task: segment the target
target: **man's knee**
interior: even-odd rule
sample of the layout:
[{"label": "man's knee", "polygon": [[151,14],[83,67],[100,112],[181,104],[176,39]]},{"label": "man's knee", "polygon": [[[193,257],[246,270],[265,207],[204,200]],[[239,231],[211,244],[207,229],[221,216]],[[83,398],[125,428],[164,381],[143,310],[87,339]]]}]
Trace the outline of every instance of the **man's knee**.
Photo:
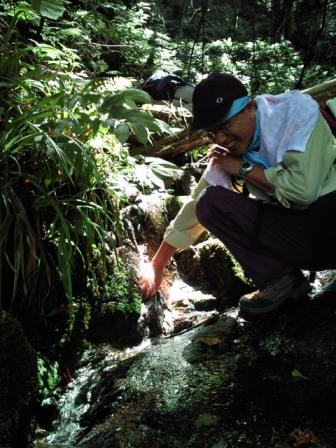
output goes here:
[{"label": "man's knee", "polygon": [[216,204],[219,200],[222,204],[225,204],[224,196],[230,191],[220,186],[210,186],[204,190],[199,197],[196,203],[196,208],[195,210],[198,221],[205,227],[207,227],[207,224],[213,220],[214,216],[214,212],[216,208]]}]

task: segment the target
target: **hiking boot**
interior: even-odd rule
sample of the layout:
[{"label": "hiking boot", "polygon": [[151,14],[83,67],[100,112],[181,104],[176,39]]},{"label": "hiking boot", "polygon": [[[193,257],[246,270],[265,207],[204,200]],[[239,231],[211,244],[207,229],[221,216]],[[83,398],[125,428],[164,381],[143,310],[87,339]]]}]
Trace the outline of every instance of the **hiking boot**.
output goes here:
[{"label": "hiking boot", "polygon": [[254,315],[259,315],[269,313],[277,309],[287,300],[291,298],[296,299],[305,295],[310,291],[311,287],[308,279],[301,273],[299,274],[289,274],[282,277],[278,280],[264,288],[245,295],[241,297],[239,302],[240,310],[243,313]]}]

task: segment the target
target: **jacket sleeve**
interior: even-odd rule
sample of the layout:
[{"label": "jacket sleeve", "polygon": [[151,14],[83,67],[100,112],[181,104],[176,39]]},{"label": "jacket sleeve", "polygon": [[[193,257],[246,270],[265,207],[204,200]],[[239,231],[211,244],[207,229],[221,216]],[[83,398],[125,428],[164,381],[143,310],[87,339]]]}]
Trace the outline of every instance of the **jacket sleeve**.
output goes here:
[{"label": "jacket sleeve", "polygon": [[336,188],[335,167],[334,163],[336,156],[336,147],[335,140],[328,126],[320,115],[315,127],[310,136],[304,152],[293,151],[289,149],[286,153],[283,162],[277,166],[266,169],[265,174],[268,182],[274,186],[275,190],[275,195],[280,204],[286,207],[301,208],[306,208],[315,201],[323,194],[326,194],[328,187],[331,192]]},{"label": "jacket sleeve", "polygon": [[166,230],[164,237],[164,240],[173,246],[179,249],[185,249],[191,246],[203,232],[205,229],[198,221],[196,217],[195,210],[196,201],[200,194],[208,185],[208,184],[202,176],[187,202],[182,207],[173,221],[169,225]]}]

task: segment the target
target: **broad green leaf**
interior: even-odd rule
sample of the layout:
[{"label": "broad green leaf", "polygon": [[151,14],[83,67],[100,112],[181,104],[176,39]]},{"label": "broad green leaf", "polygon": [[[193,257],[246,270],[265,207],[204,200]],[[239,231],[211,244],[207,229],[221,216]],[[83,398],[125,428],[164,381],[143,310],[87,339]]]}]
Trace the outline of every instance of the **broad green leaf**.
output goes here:
[{"label": "broad green leaf", "polygon": [[150,157],[146,157],[145,159],[153,173],[158,177],[161,179],[174,178],[180,174],[182,174],[182,170],[176,165],[172,163],[160,158]]},{"label": "broad green leaf", "polygon": [[142,90],[138,89],[137,89],[132,88],[121,91],[121,92],[117,94],[125,101],[130,100],[134,102],[143,103],[151,103],[152,101],[150,95],[146,92]]},{"label": "broad green leaf", "polygon": [[163,170],[172,170],[181,171],[181,168],[177,166],[177,165],[173,163],[158,157],[145,157],[145,162],[150,164],[154,166],[162,167]]},{"label": "broad green leaf", "polygon": [[163,190],[165,189],[165,185],[162,179],[156,175],[153,171],[148,171],[148,176],[151,182],[161,190]]},{"label": "broad green leaf", "polygon": [[32,5],[33,9],[43,17],[45,17],[51,19],[56,20],[62,16],[65,10],[64,4],[64,0],[32,0]]},{"label": "broad green leaf", "polygon": [[53,106],[53,107],[60,104],[64,99],[64,92],[58,92],[58,93],[46,96],[39,101],[37,105],[38,107]]},{"label": "broad green leaf", "polygon": [[153,165],[151,168],[154,173],[159,177],[162,179],[172,178],[174,179],[180,173],[182,173],[182,170],[178,170],[174,169],[175,170],[167,169],[164,168],[159,165]]},{"label": "broad green leaf", "polygon": [[199,430],[205,427],[212,426],[216,425],[219,421],[220,419],[217,415],[207,414],[203,413],[205,414],[199,414],[199,415],[195,421],[195,425]]},{"label": "broad green leaf", "polygon": [[122,144],[127,142],[129,135],[129,126],[125,123],[120,123],[115,127],[114,132],[117,138]]},{"label": "broad green leaf", "polygon": [[65,29],[61,29],[59,30],[58,35],[65,36],[71,38],[77,38],[75,37],[81,38],[84,40],[89,40],[89,37],[83,33],[83,30],[79,28],[67,28]]},{"label": "broad green leaf", "polygon": [[149,130],[141,125],[136,124],[132,124],[132,128],[134,133],[136,137],[140,143],[145,144],[149,142],[150,140],[150,135]]},{"label": "broad green leaf", "polygon": [[136,103],[149,103],[152,101],[151,98],[147,92],[142,91],[138,89],[126,89],[128,90],[121,91],[110,95],[105,98],[102,107],[102,111],[109,112],[111,108],[116,107],[116,108],[123,107],[127,106],[132,109],[137,109]]}]

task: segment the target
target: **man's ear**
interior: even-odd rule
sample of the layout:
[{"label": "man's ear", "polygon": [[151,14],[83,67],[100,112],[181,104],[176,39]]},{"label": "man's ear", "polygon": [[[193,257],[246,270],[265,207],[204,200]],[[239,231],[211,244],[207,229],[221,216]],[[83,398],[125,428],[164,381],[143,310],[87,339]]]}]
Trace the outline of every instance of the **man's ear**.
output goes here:
[{"label": "man's ear", "polygon": [[256,108],[255,103],[253,99],[250,99],[246,106],[246,108],[248,112],[253,114],[254,115],[256,111]]},{"label": "man's ear", "polygon": [[256,108],[255,109],[255,104],[253,99],[249,99],[248,104],[247,102],[246,108],[250,110],[255,110]]}]

